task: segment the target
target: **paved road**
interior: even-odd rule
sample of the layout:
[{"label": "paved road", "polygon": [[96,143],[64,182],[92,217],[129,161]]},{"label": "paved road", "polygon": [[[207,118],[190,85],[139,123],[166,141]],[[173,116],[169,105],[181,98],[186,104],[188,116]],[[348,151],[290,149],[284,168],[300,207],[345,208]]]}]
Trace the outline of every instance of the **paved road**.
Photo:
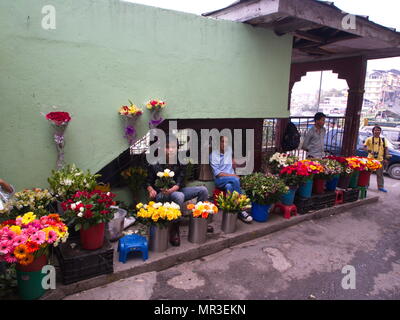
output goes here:
[{"label": "paved road", "polygon": [[[363,206],[342,214],[318,220],[309,221],[212,255],[159,272],[152,272],[116,282],[106,286],[71,296],[65,299],[400,299],[400,201],[399,196],[400,182],[386,178],[387,187],[390,192],[386,195],[379,193],[382,197],[378,203],[368,206]],[[355,289],[343,289],[342,280],[347,275],[342,273],[342,268],[349,265],[355,269]],[[376,182],[373,176],[370,191],[376,190]]]}]

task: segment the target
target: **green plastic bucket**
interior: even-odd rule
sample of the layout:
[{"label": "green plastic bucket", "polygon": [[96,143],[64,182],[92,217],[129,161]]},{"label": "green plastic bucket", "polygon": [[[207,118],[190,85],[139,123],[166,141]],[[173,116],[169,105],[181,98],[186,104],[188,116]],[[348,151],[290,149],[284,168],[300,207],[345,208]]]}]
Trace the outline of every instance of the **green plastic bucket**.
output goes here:
[{"label": "green plastic bucket", "polygon": [[357,188],[358,186],[359,171],[354,171],[351,175],[350,180],[349,187],[352,188]]},{"label": "green plastic bucket", "polygon": [[46,274],[39,271],[34,271],[26,272],[18,270],[17,271],[18,292],[21,299],[26,300],[34,300],[39,298],[46,292],[42,285],[42,280]]}]

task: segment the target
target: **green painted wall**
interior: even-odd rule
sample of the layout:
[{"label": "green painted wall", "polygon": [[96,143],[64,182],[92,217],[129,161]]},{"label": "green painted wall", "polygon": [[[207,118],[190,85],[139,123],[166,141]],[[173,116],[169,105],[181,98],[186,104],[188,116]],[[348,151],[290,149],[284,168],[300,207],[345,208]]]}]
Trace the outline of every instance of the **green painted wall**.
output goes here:
[{"label": "green painted wall", "polygon": [[[208,118],[245,117],[252,118],[288,116],[287,101],[292,38],[288,36],[278,37],[269,31],[242,24],[112,0],[1,0],[0,5],[0,133],[1,153],[0,176],[19,188],[48,186],[46,180],[51,170],[55,166],[56,154],[51,127],[41,114],[51,111],[51,106],[55,105],[72,113],[73,119],[66,133],[66,160],[70,163],[74,162],[81,168],[97,171],[112,160],[128,146],[123,136],[123,124],[116,110],[129,99],[142,106],[150,98],[164,98],[168,104],[164,114],[165,118]],[[43,5],[52,4],[56,10],[56,30],[44,30],[41,26]],[[148,113],[146,109],[138,125],[141,136],[147,128]]]}]

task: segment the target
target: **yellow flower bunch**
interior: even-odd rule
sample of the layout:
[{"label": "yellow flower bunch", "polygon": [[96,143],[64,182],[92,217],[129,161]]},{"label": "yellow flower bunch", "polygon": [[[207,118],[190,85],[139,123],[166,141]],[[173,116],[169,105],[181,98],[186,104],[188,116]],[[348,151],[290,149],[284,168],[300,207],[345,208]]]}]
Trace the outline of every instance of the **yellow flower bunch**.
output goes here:
[{"label": "yellow flower bunch", "polygon": [[223,210],[225,212],[238,212],[247,208],[250,206],[250,200],[246,195],[242,194],[240,194],[236,191],[232,192],[234,193],[228,192],[225,194],[221,192],[217,197],[216,200],[217,203],[219,208]]},{"label": "yellow flower bunch", "polygon": [[138,116],[142,114],[143,113],[142,109],[139,108],[135,105],[129,100],[130,104],[130,106],[121,106],[119,110],[119,114],[125,116]]},{"label": "yellow flower bunch", "polygon": [[140,203],[136,206],[137,212],[137,217],[142,219],[146,222],[153,223],[164,223],[178,219],[181,215],[180,206],[173,202],[169,203],[170,202],[162,203],[156,203],[153,201],[151,201],[147,204]]}]

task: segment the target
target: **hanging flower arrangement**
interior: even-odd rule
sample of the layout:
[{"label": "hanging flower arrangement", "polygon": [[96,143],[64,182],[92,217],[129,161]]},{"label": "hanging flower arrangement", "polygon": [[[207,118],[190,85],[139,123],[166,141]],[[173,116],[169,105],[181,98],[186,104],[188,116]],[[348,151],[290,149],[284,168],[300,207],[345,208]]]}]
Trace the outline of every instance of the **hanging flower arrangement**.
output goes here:
[{"label": "hanging flower arrangement", "polygon": [[142,109],[138,108],[132,101],[128,100],[130,104],[130,106],[121,106],[119,110],[119,114],[124,118],[125,122],[125,127],[124,131],[125,133],[124,137],[128,140],[129,146],[131,146],[135,143],[137,134],[135,127],[137,118],[143,114],[143,113]]},{"label": "hanging flower arrangement", "polygon": [[151,129],[156,127],[164,120],[159,114],[162,109],[166,107],[166,102],[161,100],[160,100],[153,99],[148,101],[146,105],[147,109],[151,111],[151,119],[149,122],[149,128]]},{"label": "hanging flower arrangement", "polygon": [[46,119],[54,126],[55,130],[54,137],[54,141],[56,145],[58,155],[56,165],[57,169],[61,169],[64,165],[64,152],[65,142],[64,137],[65,131],[71,119],[69,112],[55,111],[54,112],[50,112],[45,115]]}]

